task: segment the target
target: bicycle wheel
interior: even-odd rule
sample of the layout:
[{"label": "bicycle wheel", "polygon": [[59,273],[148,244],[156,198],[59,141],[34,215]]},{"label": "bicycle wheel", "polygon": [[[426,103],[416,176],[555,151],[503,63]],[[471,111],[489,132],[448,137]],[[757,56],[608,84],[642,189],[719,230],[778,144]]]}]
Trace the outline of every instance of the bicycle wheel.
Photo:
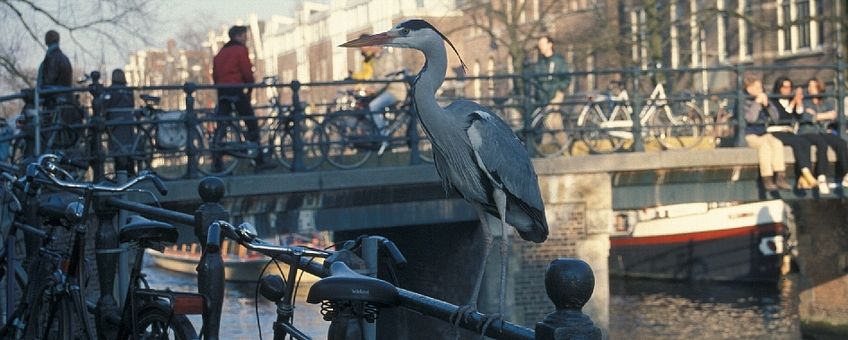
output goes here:
[{"label": "bicycle wheel", "polygon": [[533,146],[537,154],[544,157],[562,156],[571,144],[573,139],[572,135],[573,131],[567,122],[567,116],[558,109],[547,108],[539,114],[535,115],[531,123],[533,134]]},{"label": "bicycle wheel", "polygon": [[625,110],[615,107],[609,120],[598,105],[586,105],[579,115],[577,125],[580,129],[580,137],[592,153],[602,154],[615,152],[621,149],[627,139],[628,133],[632,139],[632,133],[628,130],[632,124]]},{"label": "bicycle wheel", "polygon": [[[300,122],[300,139],[302,143],[302,148],[304,156],[303,162],[306,170],[311,170],[316,168],[323,163],[323,153],[321,152],[324,135],[320,124],[312,117],[305,116]],[[279,163],[288,169],[292,169],[292,164],[294,160],[294,140],[293,136],[294,124],[294,120],[284,116],[273,132],[270,141],[273,154]]]},{"label": "bicycle wheel", "polygon": [[[173,315],[162,301],[152,302],[149,306],[142,307],[136,319],[136,323],[137,339],[169,339],[186,340],[195,339],[198,337],[194,328],[186,316],[182,315]],[[132,325],[124,324],[126,333],[117,335],[119,340],[132,339]]]},{"label": "bicycle wheel", "polygon": [[[151,153],[150,169],[154,169],[158,176],[166,180],[172,180],[182,178],[186,175],[188,159],[186,145],[187,133],[180,142],[174,145],[163,145],[159,140],[160,128],[157,123],[152,131],[152,134],[148,140],[154,146],[147,152]],[[193,132],[192,137],[192,143],[199,165],[203,160],[203,153],[205,150],[205,137],[199,125]]]},{"label": "bicycle wheel", "polygon": [[327,139],[325,153],[327,161],[339,169],[352,169],[360,166],[368,160],[372,152],[379,149],[381,143],[376,139],[377,129],[373,122],[365,117],[362,112],[352,111],[342,111],[336,113],[324,122],[324,133]]},{"label": "bicycle wheel", "polygon": [[705,136],[705,125],[706,118],[702,112],[694,105],[685,105],[679,110],[672,111],[670,107],[666,105],[654,115],[654,123],[655,127],[653,134],[661,145],[666,149],[688,149],[701,144]]},{"label": "bicycle wheel", "polygon": [[240,156],[248,156],[242,153],[246,152],[243,134],[233,121],[219,121],[217,122],[209,122],[215,126],[208,140],[208,150],[204,151],[199,159],[198,169],[207,176],[225,176],[231,174],[239,164]]},{"label": "bicycle wheel", "polygon": [[29,315],[24,333],[24,338],[31,339],[77,339],[82,338],[83,331],[81,322],[75,312],[71,299],[67,296],[58,296],[52,292],[55,287],[52,284],[44,286],[37,296],[37,301],[30,306]]}]

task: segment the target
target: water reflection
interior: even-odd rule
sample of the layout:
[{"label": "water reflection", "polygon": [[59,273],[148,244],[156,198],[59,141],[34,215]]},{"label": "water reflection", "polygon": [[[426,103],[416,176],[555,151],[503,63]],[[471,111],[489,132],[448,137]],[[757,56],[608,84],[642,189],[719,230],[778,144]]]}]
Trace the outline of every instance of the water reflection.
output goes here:
[{"label": "water reflection", "polygon": [[[227,283],[225,290],[225,296],[223,305],[220,335],[221,339],[258,339],[256,312],[257,305],[254,300],[255,284],[245,283]],[[302,331],[314,339],[325,339],[329,324],[320,317],[320,305],[314,305],[304,302],[310,286],[302,284],[297,291],[294,324]],[[197,292],[196,276],[169,271],[155,266],[149,259],[145,259],[143,272],[148,275],[148,280],[153,288],[169,288],[173,290]],[[276,306],[259,295],[258,302],[259,318],[261,322],[263,339],[273,339],[273,323],[276,318]],[[189,317],[198,332],[203,324],[199,315]]]},{"label": "water reflection", "polygon": [[786,279],[778,288],[774,285],[711,283],[680,283],[650,280],[611,278],[610,318],[610,339],[801,339],[797,294],[793,279]]}]

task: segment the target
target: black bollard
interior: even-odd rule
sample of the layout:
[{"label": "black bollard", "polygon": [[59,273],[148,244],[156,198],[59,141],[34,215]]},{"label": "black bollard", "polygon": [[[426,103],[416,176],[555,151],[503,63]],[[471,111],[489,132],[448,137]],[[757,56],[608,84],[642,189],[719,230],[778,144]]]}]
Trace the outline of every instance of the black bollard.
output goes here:
[{"label": "black bollard", "polygon": [[113,294],[118,255],[121,250],[118,245],[118,237],[114,223],[118,210],[104,203],[98,198],[95,202],[95,212],[98,223],[95,239],[95,258],[97,267],[100,296],[96,305],[97,310],[95,324],[99,339],[112,339],[117,336],[115,327],[106,320],[106,316],[119,315],[117,304]]},{"label": "black bollard", "polygon": [[585,262],[579,259],[561,258],[552,262],[547,269],[545,276],[545,285],[547,294],[556,307],[556,311],[547,315],[544,320],[536,324],[535,333],[537,340],[553,340],[602,339],[601,330],[593,324],[592,320],[582,312],[582,308],[588,301],[592,294],[594,287],[594,277],[591,267]]},{"label": "black bollard", "polygon": [[[203,254],[197,267],[198,277],[198,292],[208,299],[204,307],[203,327],[205,332],[204,339],[218,339],[224,292],[224,271],[221,251],[217,249],[207,249],[207,242],[210,238],[207,232],[211,223],[220,220],[229,221],[229,214],[219,202],[223,198],[225,189],[223,181],[216,177],[206,177],[199,183],[198,192],[204,203],[195,211],[195,234],[203,249]],[[220,229],[213,230],[218,235],[213,235],[212,240],[220,241]]]}]

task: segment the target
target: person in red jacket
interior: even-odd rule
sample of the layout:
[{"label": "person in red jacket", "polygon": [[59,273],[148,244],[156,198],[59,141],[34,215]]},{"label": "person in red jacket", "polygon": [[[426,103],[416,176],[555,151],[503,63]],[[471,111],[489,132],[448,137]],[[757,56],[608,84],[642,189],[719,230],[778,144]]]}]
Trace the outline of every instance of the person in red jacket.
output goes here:
[{"label": "person in red jacket", "polygon": [[[247,84],[255,82],[248,50],[246,46],[247,36],[247,26],[231,26],[228,32],[230,41],[225,44],[213,59],[213,80],[216,85],[237,84]],[[230,103],[222,103],[222,98],[227,97],[236,98],[235,106],[239,116],[246,118],[245,123],[247,130],[246,139],[255,143],[261,147],[256,159],[256,165],[257,169],[273,168],[273,164],[265,162],[265,157],[262,151],[257,121],[253,119],[254,113],[250,103],[250,94],[253,88],[236,88],[221,88],[217,90],[219,100],[218,107],[228,111]],[[214,164],[220,168],[220,160],[217,156]],[[226,111],[222,111],[218,114],[230,114]]]}]

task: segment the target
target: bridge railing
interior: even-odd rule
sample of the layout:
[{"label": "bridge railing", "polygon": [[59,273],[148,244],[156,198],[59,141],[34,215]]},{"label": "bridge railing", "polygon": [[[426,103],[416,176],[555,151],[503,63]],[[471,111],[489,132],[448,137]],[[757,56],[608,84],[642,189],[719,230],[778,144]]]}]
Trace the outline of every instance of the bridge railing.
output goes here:
[{"label": "bridge railing", "polygon": [[[114,222],[119,210],[142,215],[150,218],[194,227],[195,235],[203,250],[198,269],[198,291],[208,299],[204,310],[204,338],[218,338],[221,322],[221,308],[224,296],[224,271],[222,255],[217,249],[209,250],[206,246],[208,225],[218,220],[230,220],[230,216],[219,202],[224,196],[224,183],[219,178],[207,177],[198,184],[198,192],[203,202],[192,215],[113,197],[105,197],[95,206],[97,219],[99,223],[95,241],[99,253],[107,253],[117,247],[118,241]],[[548,296],[554,304],[556,310],[537,323],[534,330],[496,318],[488,325],[489,317],[476,311],[467,314],[465,318],[460,318],[458,326],[469,331],[478,333],[483,332],[489,337],[515,339],[562,339],[561,334],[577,335],[586,339],[601,339],[601,331],[582,310],[592,294],[594,287],[594,276],[591,268],[582,260],[562,258],[551,262],[545,274],[545,285]],[[398,287],[400,307],[447,322],[458,312],[460,307],[441,300]],[[112,286],[115,281],[118,266],[117,261],[97,261],[99,281],[102,287]],[[330,276],[329,266],[302,258],[300,264],[304,271],[321,278]],[[117,308],[111,290],[102,289],[98,307],[102,315],[119,312],[108,308]],[[279,260],[291,264],[294,258],[282,256]],[[105,325],[101,320],[97,325]]]},{"label": "bridge railing", "polygon": [[[43,151],[64,151],[92,161],[96,177],[110,171],[116,159],[130,159],[134,168],[152,168],[171,178],[227,174],[215,168],[216,157],[225,159],[226,165],[250,163],[260,152],[289,171],[296,172],[336,168],[348,169],[362,166],[416,164],[432,160],[432,147],[415,118],[415,108],[410,101],[403,101],[381,114],[386,123],[384,130],[379,132],[365,99],[357,97],[357,89],[370,86],[377,91],[391,82],[408,90],[413,79],[407,76],[390,81],[279,83],[216,85],[187,84],[160,86],[128,87],[136,93],[177,93],[182,104],[172,110],[136,109],[135,113],[145,113],[129,120],[108,119],[112,112],[96,109],[84,118],[66,117],[74,104],[56,105],[49,109],[34,105],[31,91],[0,97],[0,101],[25,100],[24,113],[20,133],[0,138],[0,143],[12,143],[12,161],[37,153],[33,146],[40,144]],[[745,74],[770,75],[785,72],[798,80],[815,75],[836,90],[823,93],[823,99],[842,104],[845,98],[845,62],[831,65],[784,66],[780,65],[660,69],[616,69],[571,72],[560,74],[509,74],[447,79],[438,98],[444,105],[456,99],[470,99],[489,107],[504,118],[527,144],[529,151],[538,156],[561,156],[567,154],[643,151],[646,147],[664,149],[693,147],[742,146],[746,122],[738,118],[740,106],[734,104],[746,100],[743,81]],[[255,117],[218,116],[214,114],[214,89],[247,87],[253,90],[257,104]],[[572,84],[563,100],[553,103],[540,103],[533,94],[541,80],[557,76],[570,77]],[[90,106],[97,109],[107,88],[95,83],[85,88],[41,90],[43,97],[69,92],[89,97]],[[252,121],[260,127],[259,143],[245,143],[248,132],[242,125]],[[845,105],[837,105],[836,134],[845,132]],[[28,119],[32,115],[39,108],[43,127],[37,135]],[[222,133],[220,140],[215,138],[218,127],[237,125],[237,137]],[[120,141],[119,132],[123,129],[142,136],[128,142]],[[656,83],[665,85],[663,97],[656,97]],[[596,90],[606,79],[610,86],[603,90]],[[629,95],[625,99],[619,98],[624,91]]]}]

